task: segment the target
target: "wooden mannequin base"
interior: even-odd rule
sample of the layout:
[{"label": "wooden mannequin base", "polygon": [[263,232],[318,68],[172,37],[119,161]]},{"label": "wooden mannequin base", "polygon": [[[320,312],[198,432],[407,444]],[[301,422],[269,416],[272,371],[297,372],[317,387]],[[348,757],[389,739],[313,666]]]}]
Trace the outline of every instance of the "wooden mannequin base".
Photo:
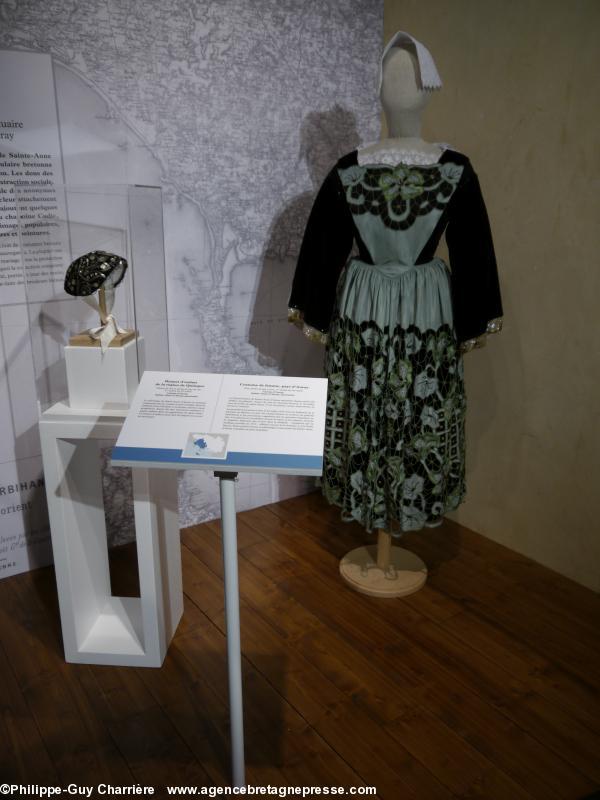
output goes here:
[{"label": "wooden mannequin base", "polygon": [[391,598],[409,595],[421,589],[427,578],[427,567],[419,557],[410,551],[399,547],[391,547],[388,569],[383,569],[377,565],[378,555],[378,547],[373,545],[360,547],[351,551],[343,557],[340,563],[340,573],[345,582],[355,590],[366,595]]},{"label": "wooden mannequin base", "polygon": [[[70,337],[69,342],[69,346],[101,347],[100,340],[92,338],[89,333],[83,332]],[[117,334],[110,343],[108,347],[121,347],[136,337],[136,333],[133,329],[122,333]]]}]

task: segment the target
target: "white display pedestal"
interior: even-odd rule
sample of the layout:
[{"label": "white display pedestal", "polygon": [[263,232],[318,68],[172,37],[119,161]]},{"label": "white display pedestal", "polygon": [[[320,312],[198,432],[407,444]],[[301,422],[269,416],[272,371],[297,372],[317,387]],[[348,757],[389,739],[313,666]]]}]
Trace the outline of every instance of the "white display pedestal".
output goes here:
[{"label": "white display pedestal", "polygon": [[39,425],[65,654],[66,661],[78,663],[160,667],[183,611],[181,561],[178,518],[176,472],[133,468],[134,509],[140,589],[139,599],[111,596],[108,555],[100,465],[100,440],[116,440],[127,410],[77,410],[58,402],[42,414]]},{"label": "white display pedestal", "polygon": [[[139,383],[138,372],[138,357],[143,362],[144,341],[141,336],[119,347],[112,347],[103,352],[100,347],[80,346],[69,345],[64,347],[68,389],[70,407],[77,409],[119,409],[128,410]],[[143,373],[143,363],[139,371]]]}]

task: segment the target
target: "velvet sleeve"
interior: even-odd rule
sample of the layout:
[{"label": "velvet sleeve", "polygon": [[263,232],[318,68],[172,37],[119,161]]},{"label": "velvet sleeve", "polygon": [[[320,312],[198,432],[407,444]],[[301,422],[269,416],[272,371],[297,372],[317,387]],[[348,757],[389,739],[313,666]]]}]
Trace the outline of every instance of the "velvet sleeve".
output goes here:
[{"label": "velvet sleeve", "polygon": [[464,349],[483,345],[486,333],[495,333],[501,329],[503,313],[496,260],[489,221],[477,175],[468,161],[450,209],[446,233],[452,276],[452,295],[454,322],[457,337]]},{"label": "velvet sleeve", "polygon": [[289,300],[289,320],[303,326],[309,338],[324,340],[330,324],[335,304],[337,282],[351,250],[354,236],[352,217],[346,202],[343,188],[336,167],[327,176],[316,197],[306,227],[300,251]]}]

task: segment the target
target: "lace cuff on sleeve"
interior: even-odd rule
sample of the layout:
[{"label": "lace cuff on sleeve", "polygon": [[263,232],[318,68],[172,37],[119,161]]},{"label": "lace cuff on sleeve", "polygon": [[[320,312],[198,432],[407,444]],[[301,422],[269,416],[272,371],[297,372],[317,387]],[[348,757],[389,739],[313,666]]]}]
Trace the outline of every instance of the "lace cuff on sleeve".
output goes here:
[{"label": "lace cuff on sleeve", "polygon": [[499,333],[502,329],[503,321],[502,316],[489,321],[487,324],[486,331],[478,337],[467,340],[460,344],[460,351],[463,353],[485,346],[488,335]]},{"label": "lace cuff on sleeve", "polygon": [[316,328],[305,323],[302,311],[296,308],[290,307],[288,310],[288,322],[289,322],[297,326],[310,341],[316,342],[322,344],[327,344],[328,339],[328,335]]}]

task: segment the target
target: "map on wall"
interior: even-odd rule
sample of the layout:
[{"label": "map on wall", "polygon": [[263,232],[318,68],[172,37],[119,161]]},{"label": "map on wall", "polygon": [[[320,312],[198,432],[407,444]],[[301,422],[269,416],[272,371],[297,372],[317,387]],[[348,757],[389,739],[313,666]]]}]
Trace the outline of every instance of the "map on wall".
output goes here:
[{"label": "map on wall", "polygon": [[[248,374],[321,375],[322,351],[286,323],[287,298],[302,234],[317,187],[340,155],[379,135],[379,107],[376,95],[378,60],[381,47],[383,1],[324,0],[304,2],[258,0],[250,5],[242,0],[149,3],[142,0],[90,0],[76,4],[62,0],[47,0],[41,15],[38,0],[0,1],[0,48],[44,52],[52,55],[66,183],[130,183],[161,185],[163,190],[171,367],[176,370]],[[218,516],[218,485],[208,473],[186,472],[181,482],[181,524],[190,524]],[[244,475],[237,494],[241,509],[302,492],[305,478]]]}]

